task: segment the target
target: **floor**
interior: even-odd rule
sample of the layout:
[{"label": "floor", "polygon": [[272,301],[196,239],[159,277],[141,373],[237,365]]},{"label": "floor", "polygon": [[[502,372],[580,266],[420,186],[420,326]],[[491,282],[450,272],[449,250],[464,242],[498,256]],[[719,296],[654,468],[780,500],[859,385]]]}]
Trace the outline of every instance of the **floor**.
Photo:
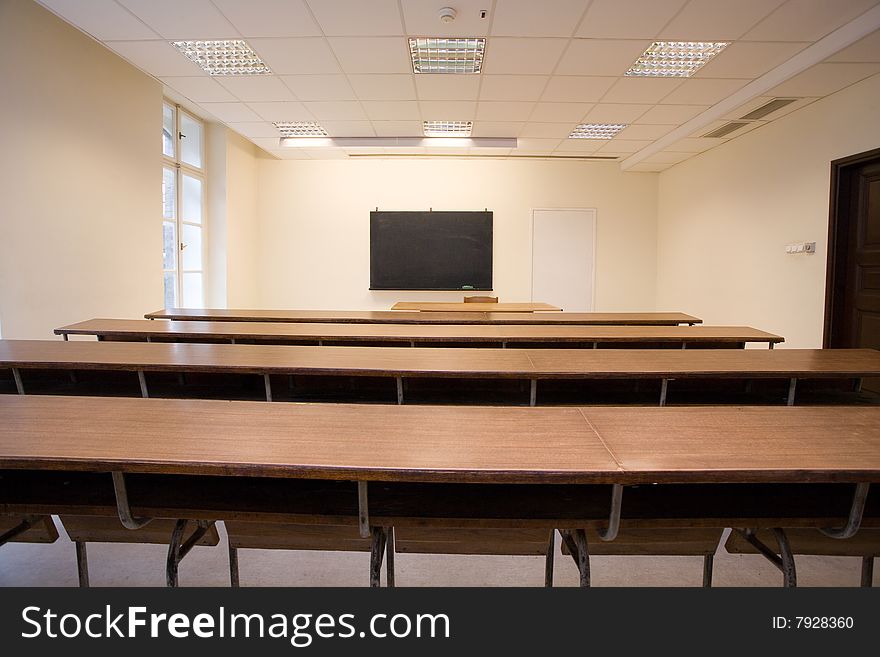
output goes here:
[{"label": "floor", "polygon": [[[396,559],[397,586],[543,586],[544,560],[539,557],[458,556],[397,554]],[[367,586],[369,555],[365,553],[239,550],[241,586]],[[64,535],[52,545],[10,543],[0,548],[0,586],[75,586],[77,582],[74,545]],[[593,586],[700,586],[702,579],[702,557],[602,557],[591,558]],[[91,585],[96,586],[164,586],[165,550],[161,545],[95,544],[88,545]],[[728,554],[722,550],[715,558],[714,586],[780,586],[781,574],[760,556]],[[797,561],[799,586],[859,586],[860,558],[798,556]],[[180,586],[228,586],[228,562],[224,535],[218,547],[197,547],[180,565]],[[577,586],[577,572],[569,557],[558,554],[555,569],[555,585]]]}]

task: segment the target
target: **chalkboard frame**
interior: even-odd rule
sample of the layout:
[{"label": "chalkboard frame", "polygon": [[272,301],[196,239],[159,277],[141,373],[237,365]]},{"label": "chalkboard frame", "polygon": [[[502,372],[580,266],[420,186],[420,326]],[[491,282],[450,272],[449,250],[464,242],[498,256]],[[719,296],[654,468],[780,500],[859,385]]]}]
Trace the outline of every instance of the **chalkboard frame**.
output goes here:
[{"label": "chalkboard frame", "polygon": [[[489,291],[493,290],[494,246],[494,216],[492,211],[377,211],[370,211],[370,290],[449,291]],[[413,271],[413,259],[404,257],[398,263],[398,270],[389,269],[400,255],[412,255],[417,249],[419,240],[440,239],[444,231],[461,230],[464,225],[470,224],[466,232],[448,235],[449,243],[443,245],[448,255],[456,239],[464,239],[464,244],[472,249],[472,255],[478,258],[471,261],[472,269],[468,272],[466,266],[455,282],[451,279],[457,274],[447,271]],[[430,266],[430,257],[418,261],[418,266]],[[393,236],[401,240],[401,244],[392,244]],[[448,220],[448,228],[442,224]],[[441,247],[438,253],[444,253]],[[446,264],[455,264],[445,260]]]}]

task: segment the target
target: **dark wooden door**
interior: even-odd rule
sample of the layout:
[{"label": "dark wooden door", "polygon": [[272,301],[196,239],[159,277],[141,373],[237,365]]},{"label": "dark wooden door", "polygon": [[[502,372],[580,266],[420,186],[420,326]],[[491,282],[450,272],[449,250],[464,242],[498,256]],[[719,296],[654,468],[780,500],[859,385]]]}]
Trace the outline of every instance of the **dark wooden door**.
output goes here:
[{"label": "dark wooden door", "polygon": [[[880,149],[832,163],[832,183],[831,226],[827,291],[825,346],[834,348],[863,347],[880,349]],[[864,381],[864,387],[880,391],[880,380]]]}]

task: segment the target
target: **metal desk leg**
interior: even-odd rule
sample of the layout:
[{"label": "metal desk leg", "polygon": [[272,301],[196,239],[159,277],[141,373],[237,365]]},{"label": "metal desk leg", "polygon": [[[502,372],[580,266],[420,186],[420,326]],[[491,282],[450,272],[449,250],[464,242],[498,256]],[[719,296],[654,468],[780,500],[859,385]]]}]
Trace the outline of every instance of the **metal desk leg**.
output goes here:
[{"label": "metal desk leg", "polygon": [[386,587],[395,588],[395,564],[394,560],[395,556],[395,538],[394,527],[385,527],[384,529],[386,534]]},{"label": "metal desk leg", "polygon": [[661,386],[660,401],[659,406],[664,406],[666,405],[668,386],[669,379],[663,378],[661,382]]},{"label": "metal desk leg", "polygon": [[266,399],[267,403],[272,401],[272,391],[271,382],[269,374],[264,374],[263,376],[265,392]]},{"label": "metal desk leg", "polygon": [[787,406],[793,406],[795,401],[796,390],[797,382],[797,378],[793,377],[790,380],[787,401]]},{"label": "metal desk leg", "polygon": [[111,472],[112,476],[118,516],[123,526],[128,529],[135,530],[140,528],[151,522],[152,518],[135,518],[131,510],[123,472]]},{"label": "metal desk leg", "polygon": [[371,534],[371,528],[369,522],[368,497],[368,489],[366,481],[357,481],[358,495],[358,515],[359,533],[362,538],[368,538]]},{"label": "metal desk leg", "polygon": [[703,567],[703,587],[708,588],[712,587],[713,570],[714,560],[714,555],[710,554],[704,556]]},{"label": "metal desk leg", "polygon": [[18,368],[12,368],[13,377],[15,382],[16,387],[18,395],[23,395],[25,394],[20,372]]},{"label": "metal desk leg", "polygon": [[623,486],[615,483],[612,487],[612,496],[608,527],[604,530],[597,530],[600,539],[604,541],[611,541],[615,539],[618,533],[622,508],[622,502]]},{"label": "metal desk leg", "polygon": [[404,402],[404,393],[403,378],[399,376],[396,378],[397,400],[398,405],[402,405]]},{"label": "metal desk leg", "polygon": [[381,568],[386,546],[386,533],[384,528],[374,526],[371,530],[371,547],[370,570],[370,587],[375,588],[380,586]]},{"label": "metal desk leg", "polygon": [[548,543],[545,556],[545,580],[544,587],[553,587],[555,553],[555,530],[550,530],[548,539]]},{"label": "metal desk leg", "polygon": [[145,378],[145,374],[143,370],[138,370],[137,373],[142,398],[149,398],[149,395],[147,385]]},{"label": "metal desk leg", "polygon": [[866,556],[862,558],[861,577],[860,587],[873,587],[873,578],[874,556]]},{"label": "metal desk leg", "polygon": [[779,555],[771,548],[756,537],[754,529],[737,529],[741,536],[754,547],[763,556],[781,571],[783,575],[783,586],[787,588],[797,586],[796,566],[787,536],[783,528],[773,528],[772,531],[779,547]]},{"label": "metal desk leg", "polygon": [[78,574],[79,586],[82,588],[87,588],[90,586],[86,543],[78,541],[75,544]]},{"label": "metal desk leg", "polygon": [[536,406],[537,386],[537,379],[530,379],[530,399],[529,406]]},{"label": "metal desk leg", "polygon": [[830,537],[840,539],[850,538],[858,532],[864,511],[864,509],[870,485],[869,483],[860,483],[856,485],[851,506],[846,525],[841,528],[827,528],[821,530],[823,534]]},{"label": "metal desk leg", "polygon": [[230,582],[231,587],[236,588],[240,588],[240,579],[238,555],[238,549],[230,545],[228,549],[229,562]]},{"label": "metal desk leg", "polygon": [[585,530],[581,529],[574,530],[560,530],[560,534],[569,551],[571,556],[578,568],[579,572],[579,585],[582,587],[591,587],[591,578],[588,543]]},{"label": "metal desk leg", "polygon": [[189,520],[179,519],[175,525],[170,542],[166,564],[166,583],[168,587],[178,587],[178,571],[180,562],[184,559],[198,542],[207,532],[214,523],[210,521],[198,520],[196,529],[186,541],[182,541]]}]

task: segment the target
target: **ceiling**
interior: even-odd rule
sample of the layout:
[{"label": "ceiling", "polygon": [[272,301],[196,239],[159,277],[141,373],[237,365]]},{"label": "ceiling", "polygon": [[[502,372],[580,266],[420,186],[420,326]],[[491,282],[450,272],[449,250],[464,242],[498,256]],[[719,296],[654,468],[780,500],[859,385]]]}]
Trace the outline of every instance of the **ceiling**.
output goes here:
[{"label": "ceiling", "polygon": [[[625,170],[660,171],[880,72],[880,0],[38,0],[43,5],[163,83],[167,92],[207,119],[221,121],[275,157],[302,159],[344,158],[354,156],[434,155],[522,157],[617,157]],[[421,137],[423,120],[473,120],[473,137],[518,137],[518,148],[281,148],[274,121],[316,121],[335,137]],[[413,75],[406,36],[487,36],[483,73],[476,75]],[[729,41],[729,46],[690,78],[669,79],[622,77],[631,64],[654,40]],[[211,77],[169,45],[170,40],[244,38],[274,72],[271,76]],[[798,98],[794,103],[721,138],[701,136],[777,97]],[[611,140],[567,139],[576,123],[627,123],[629,125]],[[449,5],[459,14],[452,23],[441,23],[437,12]]]}]

